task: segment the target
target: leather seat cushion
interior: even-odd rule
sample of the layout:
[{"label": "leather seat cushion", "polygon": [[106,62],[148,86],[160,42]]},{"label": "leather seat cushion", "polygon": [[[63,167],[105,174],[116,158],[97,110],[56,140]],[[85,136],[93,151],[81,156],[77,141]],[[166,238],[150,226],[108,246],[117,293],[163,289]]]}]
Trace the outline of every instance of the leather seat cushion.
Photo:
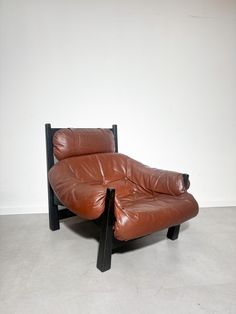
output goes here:
[{"label": "leather seat cushion", "polygon": [[169,227],[181,224],[197,215],[198,211],[198,205],[192,195],[186,192],[177,196],[173,196],[157,193],[154,195],[134,194],[117,201],[115,213],[116,218],[115,229],[115,238],[124,241],[137,238]]}]

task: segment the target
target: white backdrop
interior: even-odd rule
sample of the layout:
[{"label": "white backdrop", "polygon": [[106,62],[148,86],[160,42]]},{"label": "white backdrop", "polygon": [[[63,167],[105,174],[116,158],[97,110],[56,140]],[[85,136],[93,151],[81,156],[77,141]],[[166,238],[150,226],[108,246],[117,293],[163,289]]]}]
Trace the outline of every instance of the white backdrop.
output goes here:
[{"label": "white backdrop", "polygon": [[46,212],[47,208],[47,198],[44,123],[51,122],[54,127],[68,126],[79,127],[109,127],[114,123],[118,124],[119,151],[151,166],[190,173],[191,191],[202,206],[225,206],[236,205],[236,149],[235,145],[236,121],[236,1],[230,0],[119,0],[114,1],[96,0],[0,0],[1,55],[0,104],[1,108],[0,123],[1,140],[0,151],[0,213]]}]

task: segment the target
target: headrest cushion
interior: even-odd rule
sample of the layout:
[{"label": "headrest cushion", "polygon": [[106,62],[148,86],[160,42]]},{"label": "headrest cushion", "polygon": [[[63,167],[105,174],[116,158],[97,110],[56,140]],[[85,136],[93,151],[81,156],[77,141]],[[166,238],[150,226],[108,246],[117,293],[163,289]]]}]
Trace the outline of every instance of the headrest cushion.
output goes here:
[{"label": "headrest cushion", "polygon": [[94,129],[72,128],[67,128],[56,131],[53,137],[53,149],[55,157],[59,160],[74,156],[86,155],[90,154],[101,153],[115,152],[115,145],[113,132],[109,129]]}]

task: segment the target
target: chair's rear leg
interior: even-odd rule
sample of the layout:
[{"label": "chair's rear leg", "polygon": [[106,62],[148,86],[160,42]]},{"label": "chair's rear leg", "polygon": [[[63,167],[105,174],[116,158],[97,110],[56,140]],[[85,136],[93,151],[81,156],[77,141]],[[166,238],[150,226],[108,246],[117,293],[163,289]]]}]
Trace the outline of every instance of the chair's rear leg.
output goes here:
[{"label": "chair's rear leg", "polygon": [[52,231],[54,231],[60,229],[59,218],[58,209],[56,205],[54,205],[50,208],[49,209],[49,226]]},{"label": "chair's rear leg", "polygon": [[58,206],[54,204],[54,197],[53,192],[49,184],[48,185],[48,196],[49,214],[49,226],[52,231],[54,231],[60,229],[59,216]]},{"label": "chair's rear leg", "polygon": [[115,190],[113,189],[107,189],[106,201],[105,208],[102,219],[101,230],[100,238],[99,243],[99,247],[97,261],[97,268],[101,271],[103,272],[109,270],[111,267],[112,245],[113,247],[113,236],[114,214],[114,202]]},{"label": "chair's rear leg", "polygon": [[172,240],[176,240],[178,238],[180,227],[180,225],[175,225],[177,226],[173,226],[169,228],[167,233],[167,237]]}]

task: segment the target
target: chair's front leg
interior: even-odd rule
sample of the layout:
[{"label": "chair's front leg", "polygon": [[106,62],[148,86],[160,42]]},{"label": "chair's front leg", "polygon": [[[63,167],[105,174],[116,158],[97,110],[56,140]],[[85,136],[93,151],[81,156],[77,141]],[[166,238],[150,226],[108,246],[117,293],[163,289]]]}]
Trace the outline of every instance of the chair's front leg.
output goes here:
[{"label": "chair's front leg", "polygon": [[169,228],[167,233],[167,237],[172,240],[176,240],[178,238],[180,227],[180,225],[175,225],[177,226],[173,226]]},{"label": "chair's front leg", "polygon": [[113,247],[113,236],[114,214],[114,208],[115,190],[113,189],[108,188],[107,190],[105,208],[102,219],[101,230],[100,238],[99,243],[99,247],[97,261],[97,268],[101,271],[103,272],[109,270],[111,267],[112,245]]}]

